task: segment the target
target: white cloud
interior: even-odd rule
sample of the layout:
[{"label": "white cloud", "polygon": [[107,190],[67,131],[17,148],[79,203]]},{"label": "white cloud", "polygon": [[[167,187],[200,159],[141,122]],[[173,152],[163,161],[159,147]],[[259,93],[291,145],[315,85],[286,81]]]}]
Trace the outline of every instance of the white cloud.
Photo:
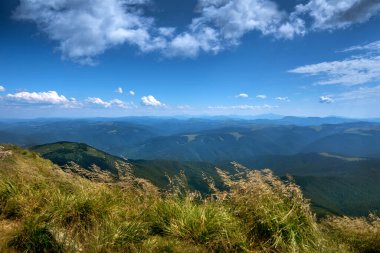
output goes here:
[{"label": "white cloud", "polygon": [[114,99],[109,102],[112,106],[115,105],[115,106],[120,108],[127,109],[134,107],[135,107],[133,103],[124,102],[124,101],[118,99]]},{"label": "white cloud", "polygon": [[345,28],[353,24],[366,22],[372,17],[376,15],[380,12],[380,2],[377,0],[342,0],[338,1],[324,0],[310,0],[309,3],[297,5],[294,15],[301,17],[306,15],[312,19],[312,29],[319,30]]},{"label": "white cloud", "polygon": [[287,96],[283,96],[283,97],[280,96],[275,98],[276,100],[290,102],[290,100]]},{"label": "white cloud", "polygon": [[136,93],[132,90],[130,90],[129,93],[131,96],[134,96],[135,94]]},{"label": "white cloud", "polygon": [[380,54],[380,41],[376,41],[371,43],[363,45],[358,45],[350,47],[344,50],[343,51],[343,52],[356,51],[366,50],[367,51],[379,52]]},{"label": "white cloud", "polygon": [[235,96],[237,98],[248,98],[249,96],[249,95],[245,93],[241,93]]},{"label": "white cloud", "polygon": [[280,9],[273,0],[198,0],[197,10],[198,16],[194,17],[185,30],[177,32],[176,27],[157,27],[153,18],[144,15],[144,10],[149,7],[149,0],[21,0],[13,16],[19,20],[31,21],[37,24],[40,30],[47,34],[49,38],[59,43],[58,47],[64,58],[69,58],[82,64],[95,64],[94,58],[110,48],[124,44],[135,45],[142,52],[158,51],[169,57],[179,56],[186,57],[195,57],[202,52],[214,54],[239,44],[241,39],[245,34],[255,31],[268,36],[272,36],[278,39],[291,39],[297,36],[302,36],[310,31],[317,30],[345,28],[353,24],[365,22],[380,12],[380,2],[376,0],[343,0],[339,1],[321,0],[310,0],[306,3],[295,6],[293,11],[289,12]]},{"label": "white cloud", "polygon": [[158,28],[158,30],[159,34],[165,36],[165,37],[169,37],[173,36],[176,29],[175,27],[162,27]]},{"label": "white cloud", "polygon": [[334,102],[334,100],[329,96],[320,96],[319,101],[321,103],[325,103],[329,104]]},{"label": "white cloud", "polygon": [[198,0],[198,7],[199,17],[193,18],[192,22],[187,31],[176,36],[169,44],[168,50],[170,55],[178,55],[192,57],[197,56],[200,52],[217,53],[227,48],[240,44],[240,40],[245,34],[253,31],[257,31],[264,35],[269,35],[279,39],[291,39],[297,36],[304,36],[308,31],[345,28],[353,24],[365,22],[380,12],[380,2],[377,0],[346,0],[340,1],[318,0],[311,0],[306,3],[295,6],[294,11],[289,13],[279,9],[275,1],[267,0]]},{"label": "white cloud", "polygon": [[85,100],[85,102],[86,102],[90,104],[98,105],[103,107],[108,108],[112,106],[112,103],[110,102],[105,101],[100,98],[96,97],[90,97]]},{"label": "white cloud", "polygon": [[5,87],[0,85],[0,92],[4,92],[6,90]]},{"label": "white cloud", "polygon": [[227,39],[231,42],[234,43],[246,33],[254,30],[259,31],[265,35],[270,34],[277,37],[281,37],[292,38],[296,33],[303,34],[302,22],[293,25],[293,21],[284,11],[280,11],[275,2],[267,0],[236,0],[232,1],[208,0],[200,0],[199,3],[201,10],[201,17],[193,20],[193,26],[201,24],[207,24],[215,27],[219,29],[222,38]]},{"label": "white cloud", "polygon": [[323,79],[317,82],[322,85],[334,84],[338,84],[351,86],[352,85],[356,85],[363,84],[368,82],[380,80],[380,56],[362,56],[358,58],[351,58],[340,61],[324,62],[316,64],[308,65],[299,67],[289,71],[290,73],[305,74],[313,76],[321,76]]},{"label": "white cloud", "polygon": [[347,86],[362,85],[368,83],[375,82],[380,80],[380,41],[376,41],[371,43],[362,45],[356,45],[343,50],[342,52],[364,52],[364,53],[356,55],[355,54],[348,58],[338,61],[324,62],[298,67],[289,71],[290,73],[304,74],[310,76],[315,76],[319,78],[316,84],[325,85],[343,85]]},{"label": "white cloud", "polygon": [[84,64],[94,64],[93,58],[102,53],[109,48],[126,43],[138,46],[141,51],[149,51],[160,47],[161,39],[158,37],[152,39],[153,19],[142,16],[142,11],[139,4],[144,4],[148,1],[103,0],[55,0],[51,1],[41,0],[20,0],[20,4],[13,15],[17,19],[35,22],[41,30],[47,34],[49,38],[59,43],[59,50],[62,52],[63,56]]},{"label": "white cloud", "polygon": [[268,97],[265,95],[257,95],[256,98],[262,99],[266,99]]},{"label": "white cloud", "polygon": [[117,88],[116,92],[120,94],[123,94],[123,88],[119,87],[120,88]]},{"label": "white cloud", "polygon": [[80,105],[76,100],[75,98],[68,99],[64,96],[63,95],[59,95],[56,91],[49,91],[45,92],[20,92],[13,94],[7,94],[5,98],[5,100],[9,101],[9,102],[25,104],[48,105],[60,105],[67,108],[72,107],[76,107]]},{"label": "white cloud", "polygon": [[153,96],[151,95],[147,95],[149,96],[145,96],[141,97],[141,101],[142,105],[146,106],[159,107],[164,106],[164,104],[162,103]]}]

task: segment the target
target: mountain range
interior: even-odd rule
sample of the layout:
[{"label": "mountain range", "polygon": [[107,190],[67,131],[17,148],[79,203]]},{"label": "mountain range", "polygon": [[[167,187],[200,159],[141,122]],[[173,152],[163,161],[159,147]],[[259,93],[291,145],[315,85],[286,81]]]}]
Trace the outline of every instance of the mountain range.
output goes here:
[{"label": "mountain range", "polygon": [[[334,153],[347,156],[380,157],[380,123],[336,118],[307,118],[287,117],[279,119],[260,119],[248,120],[225,118],[214,119],[196,118],[187,119],[138,117],[136,118],[106,119],[72,119],[40,120],[9,122],[0,122],[0,142],[15,144],[26,147],[61,141],[68,141],[85,143],[111,154],[132,159],[160,159],[186,161],[203,161],[242,160],[261,155],[293,155],[298,153],[323,152]],[[332,121],[336,124],[327,124]]]}]

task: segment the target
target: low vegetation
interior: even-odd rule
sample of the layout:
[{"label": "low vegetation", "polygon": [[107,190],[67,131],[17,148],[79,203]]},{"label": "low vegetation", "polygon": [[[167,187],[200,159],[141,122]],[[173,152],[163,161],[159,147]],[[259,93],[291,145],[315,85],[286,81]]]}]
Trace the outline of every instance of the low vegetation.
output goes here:
[{"label": "low vegetation", "polygon": [[332,217],[318,222],[298,186],[293,183],[291,179],[284,181],[273,175],[270,170],[258,171],[251,171],[235,163],[236,173],[232,174],[217,170],[225,185],[223,192],[216,188],[212,180],[205,178],[213,192],[211,196],[205,197],[196,192],[187,191],[186,178],[181,174],[171,179],[170,190],[163,192],[148,182],[129,175],[120,183],[104,183],[94,182],[74,174],[65,172],[57,166],[33,153],[14,146],[3,146],[0,157],[0,252],[286,252],[380,252],[380,226],[379,217],[372,215],[366,218]]}]

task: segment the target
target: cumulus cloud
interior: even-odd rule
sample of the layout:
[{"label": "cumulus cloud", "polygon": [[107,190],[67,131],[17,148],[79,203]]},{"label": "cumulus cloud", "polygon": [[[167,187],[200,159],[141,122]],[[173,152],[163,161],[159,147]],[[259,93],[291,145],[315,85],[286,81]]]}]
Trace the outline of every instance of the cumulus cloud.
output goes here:
[{"label": "cumulus cloud", "polygon": [[124,109],[128,109],[134,107],[135,107],[133,103],[124,102],[124,101],[118,99],[114,99],[109,102],[112,106],[114,106]]},{"label": "cumulus cloud", "polygon": [[290,100],[287,96],[283,96],[283,97],[280,96],[275,98],[276,100],[289,102]]},{"label": "cumulus cloud", "polygon": [[94,106],[92,105],[100,106],[105,108],[109,108],[113,107],[125,109],[136,108],[133,102],[126,102],[119,99],[114,99],[107,101],[97,97],[88,97],[87,99],[80,101],[74,98],[67,98],[64,96],[59,94],[55,91],[39,92],[25,92],[19,92],[12,94],[8,94],[0,99],[5,102],[9,105],[14,105],[21,106],[25,105],[54,106],[58,106],[64,108],[83,108],[87,106]]},{"label": "cumulus cloud", "polygon": [[320,96],[319,98],[319,102],[321,103],[325,103],[329,104],[334,102],[334,100],[329,96]]},{"label": "cumulus cloud", "polygon": [[366,22],[372,17],[376,15],[380,12],[380,0],[343,0],[339,1],[321,0],[310,0],[309,3],[297,5],[294,15],[301,16],[306,15],[313,20],[312,29],[319,30],[345,28],[353,24]]},{"label": "cumulus cloud", "polygon": [[86,99],[85,102],[87,102],[87,103],[101,106],[107,108],[111,107],[112,103],[110,102],[105,101],[100,98],[96,97],[90,97]]},{"label": "cumulus cloud", "polygon": [[113,99],[109,101],[106,101],[100,98],[96,97],[90,97],[85,100],[85,102],[88,104],[97,105],[106,108],[116,107],[118,108],[127,109],[135,107],[133,103],[129,102],[126,102],[119,99]]},{"label": "cumulus cloud", "polygon": [[129,93],[131,96],[134,96],[135,94],[136,93],[132,90],[130,90]]},{"label": "cumulus cloud", "polygon": [[138,46],[141,51],[149,51],[160,47],[160,38],[152,38],[153,19],[142,16],[142,10],[138,7],[148,1],[102,0],[56,0],[52,1],[38,0],[20,0],[20,4],[15,11],[14,18],[21,20],[32,21],[38,25],[39,29],[46,33],[51,39],[59,43],[58,49],[62,52],[63,56],[84,64],[94,64],[93,58],[108,49],[114,46],[126,43]]},{"label": "cumulus cloud", "polygon": [[145,96],[141,97],[141,104],[145,106],[158,107],[164,106],[164,104],[162,103],[153,96],[151,95],[147,95],[149,96]]},{"label": "cumulus cloud", "polygon": [[365,22],[380,12],[380,0],[349,0],[339,1],[317,0],[310,0],[304,4],[299,4],[295,6],[293,11],[289,12],[279,9],[275,1],[267,0],[198,0],[198,9],[199,16],[194,18],[186,31],[174,36],[165,49],[168,55],[178,55],[190,57],[195,57],[201,52],[211,53],[215,54],[232,46],[239,45],[242,37],[249,32],[256,31],[267,36],[272,36],[278,39],[291,39],[297,36],[302,36],[311,31],[316,30],[327,30],[345,28],[353,24]]},{"label": "cumulus cloud", "polygon": [[64,96],[63,95],[59,95],[56,91],[38,92],[29,92],[23,91],[25,92],[20,92],[13,94],[7,94],[5,98],[7,101],[17,103],[26,104],[49,105],[60,105],[64,107],[75,107],[79,105],[75,98],[72,98],[68,99]]},{"label": "cumulus cloud", "polygon": [[123,94],[123,88],[119,87],[120,88],[117,88],[116,92],[120,94]]},{"label": "cumulus cloud", "polygon": [[245,93],[241,93],[235,96],[237,98],[248,98],[249,96],[249,95]]},{"label": "cumulus cloud", "polygon": [[262,99],[266,99],[268,97],[265,95],[257,95],[256,98]]},{"label": "cumulus cloud", "polygon": [[84,64],[95,64],[94,58],[108,49],[123,44],[135,45],[142,52],[158,51],[169,57],[179,56],[186,57],[195,57],[202,52],[216,54],[221,51],[240,44],[241,38],[246,34],[253,31],[279,39],[291,39],[297,36],[302,36],[308,32],[316,30],[329,30],[348,27],[353,24],[365,22],[380,12],[380,0],[344,0],[340,1],[320,0],[310,0],[306,3],[295,5],[293,11],[289,12],[280,9],[274,0],[198,0],[197,15],[184,30],[179,30],[174,27],[157,27],[154,18],[144,15],[144,9],[149,8],[147,0],[56,0],[52,1],[40,0],[21,0],[13,15],[16,19],[34,22],[51,39],[58,42],[58,47],[64,58],[69,58]]},{"label": "cumulus cloud", "polygon": [[0,92],[4,92],[6,90],[5,87],[0,85]]}]

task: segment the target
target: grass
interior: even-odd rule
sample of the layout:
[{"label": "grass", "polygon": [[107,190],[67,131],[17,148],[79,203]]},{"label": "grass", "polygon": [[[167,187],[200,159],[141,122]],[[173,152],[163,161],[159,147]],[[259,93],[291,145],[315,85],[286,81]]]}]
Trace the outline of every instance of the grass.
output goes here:
[{"label": "grass", "polygon": [[301,191],[291,180],[284,182],[268,171],[251,171],[235,163],[236,174],[231,175],[219,170],[219,173],[225,184],[225,191],[218,190],[210,179],[208,181],[214,194],[209,197],[202,197],[199,193],[188,191],[185,176],[181,174],[171,180],[171,191],[161,192],[147,181],[130,176],[121,182],[113,184],[98,183],[64,172],[54,164],[32,153],[13,146],[5,146],[2,150],[11,151],[12,155],[0,158],[0,252],[286,252],[379,252],[379,218],[373,215],[369,218],[332,217],[321,222],[317,221]]},{"label": "grass", "polygon": [[329,233],[332,238],[336,238],[336,240],[344,241],[346,243],[351,247],[352,251],[362,253],[371,253],[380,252],[380,217],[371,213],[368,217],[329,217],[323,220],[322,224],[326,233]]}]

